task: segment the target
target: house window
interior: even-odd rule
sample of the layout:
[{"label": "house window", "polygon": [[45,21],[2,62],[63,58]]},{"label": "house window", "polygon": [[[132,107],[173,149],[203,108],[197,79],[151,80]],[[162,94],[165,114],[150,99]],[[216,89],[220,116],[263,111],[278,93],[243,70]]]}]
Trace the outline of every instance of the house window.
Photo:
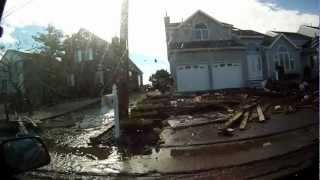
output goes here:
[{"label": "house window", "polygon": [[207,40],[208,38],[208,30],[207,26],[203,23],[198,23],[200,24],[196,24],[194,28],[193,35],[195,40]]},{"label": "house window", "polygon": [[288,49],[286,47],[280,46],[278,49],[277,56],[275,56],[276,61],[275,62],[275,67],[279,66],[277,65],[284,67],[284,70],[287,71],[291,71],[295,69],[295,65],[294,58],[291,56],[290,55]]},{"label": "house window", "polygon": [[94,49],[90,48],[88,50],[88,60],[93,60],[93,50]]},{"label": "house window", "polygon": [[75,53],[76,60],[77,62],[81,62],[82,60],[82,52],[79,48],[77,51],[76,49],[76,55]]}]

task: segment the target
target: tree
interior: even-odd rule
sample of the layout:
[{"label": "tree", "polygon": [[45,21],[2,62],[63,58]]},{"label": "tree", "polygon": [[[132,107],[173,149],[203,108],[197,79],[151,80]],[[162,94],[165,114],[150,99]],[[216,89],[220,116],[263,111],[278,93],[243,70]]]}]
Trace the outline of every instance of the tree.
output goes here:
[{"label": "tree", "polygon": [[40,68],[38,79],[42,86],[42,93],[44,97],[47,97],[42,101],[51,103],[53,101],[58,97],[65,97],[62,93],[64,86],[64,73],[61,67],[57,61],[60,61],[65,52],[64,50],[63,41],[64,36],[63,32],[52,25],[49,24],[44,33],[40,33],[36,36],[33,36],[33,38],[39,45],[35,48],[38,53],[38,60],[42,60],[42,63],[38,65],[39,70]]},{"label": "tree", "polygon": [[149,80],[152,84],[153,88],[160,90],[163,94],[166,91],[170,90],[171,85],[172,87],[173,80],[170,74],[166,70],[162,69],[157,71],[156,72],[156,73],[150,76]]},{"label": "tree", "polygon": [[62,56],[64,51],[63,50],[63,45],[62,40],[64,36],[62,31],[49,24],[47,28],[46,29],[47,32],[38,34],[38,36],[33,36],[33,39],[41,45],[36,48],[39,50],[39,53],[50,59],[57,59],[57,58]]}]

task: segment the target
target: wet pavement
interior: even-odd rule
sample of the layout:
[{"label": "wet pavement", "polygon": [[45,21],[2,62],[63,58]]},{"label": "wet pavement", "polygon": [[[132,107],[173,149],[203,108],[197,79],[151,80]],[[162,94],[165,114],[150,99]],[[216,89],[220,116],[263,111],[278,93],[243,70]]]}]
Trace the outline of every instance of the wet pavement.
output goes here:
[{"label": "wet pavement", "polygon": [[290,114],[274,114],[270,119],[263,123],[257,122],[250,122],[247,126],[246,130],[242,131],[237,129],[234,136],[223,136],[219,134],[219,127],[223,127],[223,124],[215,123],[202,126],[192,127],[179,130],[174,130],[170,128],[166,128],[161,134],[161,139],[165,142],[160,146],[163,147],[190,146],[194,145],[209,144],[225,142],[250,138],[269,135],[280,132],[293,130],[301,127],[313,125],[319,123],[318,112],[311,109],[305,109],[305,110]]},{"label": "wet pavement", "polygon": [[[67,123],[69,127],[61,127],[54,126],[50,127],[50,123],[43,127],[41,135],[49,149],[51,158],[51,163],[47,166],[41,168],[30,174],[41,176],[54,178],[63,176],[64,178],[71,179],[75,176],[89,179],[90,175],[107,176],[117,176],[120,174],[129,174],[133,176],[139,175],[158,176],[173,173],[190,173],[205,170],[225,167],[225,168],[247,163],[253,161],[259,161],[274,157],[283,155],[289,152],[298,150],[311,145],[317,137],[317,128],[311,127],[301,130],[255,140],[250,140],[233,143],[225,143],[212,145],[198,146],[194,148],[174,147],[168,148],[161,148],[145,147],[149,151],[144,151],[133,153],[128,152],[128,150],[113,143],[98,144],[90,142],[90,139],[103,133],[112,127],[113,116],[112,111],[106,114],[102,114],[99,106],[93,106],[91,108],[55,119],[51,122]],[[181,144],[185,144],[180,135]],[[174,142],[169,137],[167,142]],[[75,123],[72,126],[70,121]],[[267,126],[267,121],[263,126]],[[216,133],[211,133],[214,137]],[[178,138],[175,142],[180,142]],[[293,121],[295,119],[289,118]],[[288,122],[284,123],[288,125]]]}]

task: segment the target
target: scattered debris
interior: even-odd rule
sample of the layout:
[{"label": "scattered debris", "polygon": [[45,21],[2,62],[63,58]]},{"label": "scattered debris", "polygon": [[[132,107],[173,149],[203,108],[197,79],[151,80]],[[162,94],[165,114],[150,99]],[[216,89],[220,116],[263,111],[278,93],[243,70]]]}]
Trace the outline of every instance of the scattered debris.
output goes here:
[{"label": "scattered debris", "polygon": [[249,118],[250,113],[248,111],[244,113],[243,118],[242,120],[239,128],[240,130],[244,130],[246,128],[247,122]]},{"label": "scattered debris", "polygon": [[234,134],[234,129],[230,128],[221,128],[223,129],[219,129],[219,134],[225,135],[228,136],[233,136]]},{"label": "scattered debris", "polygon": [[265,121],[265,117],[263,113],[262,109],[260,105],[257,106],[257,111],[259,118],[259,122],[264,122]]},{"label": "scattered debris", "polygon": [[224,124],[225,128],[228,128],[229,127],[235,122],[243,115],[243,111],[240,111],[238,112],[230,119]]},{"label": "scattered debris", "polygon": [[272,144],[271,142],[265,142],[267,143],[263,143],[263,148],[273,145]]}]

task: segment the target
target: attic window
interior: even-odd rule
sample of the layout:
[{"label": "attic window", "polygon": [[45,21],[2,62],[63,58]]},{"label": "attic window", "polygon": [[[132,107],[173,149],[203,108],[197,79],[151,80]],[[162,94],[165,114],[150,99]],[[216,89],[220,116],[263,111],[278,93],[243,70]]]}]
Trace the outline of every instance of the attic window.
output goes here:
[{"label": "attic window", "polygon": [[208,38],[208,30],[207,26],[203,23],[199,23],[194,26],[193,35],[193,39],[198,40],[207,40]]}]

